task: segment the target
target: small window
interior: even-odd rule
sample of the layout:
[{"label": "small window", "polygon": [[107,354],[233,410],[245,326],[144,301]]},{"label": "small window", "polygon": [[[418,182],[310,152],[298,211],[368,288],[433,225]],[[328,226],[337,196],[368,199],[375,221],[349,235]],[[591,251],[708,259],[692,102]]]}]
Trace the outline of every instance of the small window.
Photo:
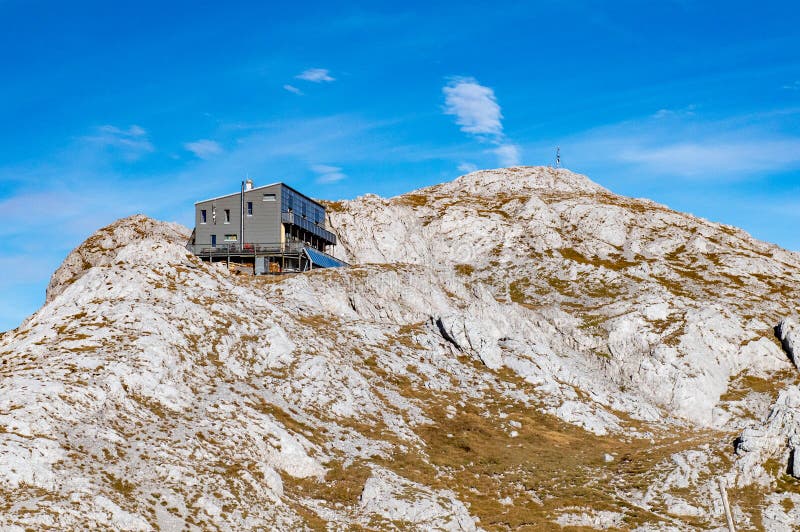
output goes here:
[{"label": "small window", "polygon": [[247,216],[252,216],[253,214],[253,202],[247,202]]},{"label": "small window", "polygon": [[263,194],[263,201],[268,201],[272,202],[276,201],[276,194],[272,193],[273,194]]},{"label": "small window", "polygon": [[201,212],[201,219],[200,223],[205,224],[207,223],[207,211],[204,209],[202,209]]},{"label": "small window", "polygon": [[227,224],[230,223],[230,209],[225,209],[224,211],[225,217],[223,222]]},{"label": "small window", "polygon": [[225,237],[225,241],[228,242],[234,242],[238,241],[238,235],[236,234],[226,234]]}]

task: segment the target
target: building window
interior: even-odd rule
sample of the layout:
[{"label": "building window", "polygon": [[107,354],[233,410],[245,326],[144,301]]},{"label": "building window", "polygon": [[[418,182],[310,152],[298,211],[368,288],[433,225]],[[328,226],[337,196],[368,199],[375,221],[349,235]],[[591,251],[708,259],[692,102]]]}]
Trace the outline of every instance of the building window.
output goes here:
[{"label": "building window", "polygon": [[229,224],[230,222],[230,209],[225,209],[224,212],[225,216],[224,218],[224,222],[225,224]]},{"label": "building window", "polygon": [[263,201],[267,201],[272,202],[276,201],[276,194],[272,193],[273,194],[263,194]]},{"label": "building window", "polygon": [[200,223],[205,224],[207,223],[207,211],[204,209],[202,209],[201,212],[201,219]]},{"label": "building window", "polygon": [[253,214],[253,202],[247,202],[247,216],[252,216]]},{"label": "building window", "polygon": [[234,242],[238,241],[238,235],[236,234],[226,234],[225,237],[225,241],[228,242]]}]

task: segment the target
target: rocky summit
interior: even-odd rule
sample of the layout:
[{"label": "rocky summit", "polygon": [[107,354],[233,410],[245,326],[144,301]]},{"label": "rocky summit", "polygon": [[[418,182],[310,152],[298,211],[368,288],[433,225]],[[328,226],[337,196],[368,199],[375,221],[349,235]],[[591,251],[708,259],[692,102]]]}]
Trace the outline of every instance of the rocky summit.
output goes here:
[{"label": "rocky summit", "polygon": [[796,363],[800,345],[800,255],[760,241],[738,229],[683,214],[650,201],[619,196],[583,177],[560,168],[519,167],[471,173],[447,183],[388,199],[372,195],[327,204],[329,228],[338,236],[336,255],[353,266],[284,276],[251,276],[229,271],[223,263],[204,263],[186,250],[189,229],[135,215],[100,230],[71,253],[52,277],[44,307],[0,339],[0,521],[1,529],[227,530],[382,529],[502,530],[593,529],[646,530],[727,529],[721,486],[727,494],[736,530],[795,530],[800,524],[800,384]]}]

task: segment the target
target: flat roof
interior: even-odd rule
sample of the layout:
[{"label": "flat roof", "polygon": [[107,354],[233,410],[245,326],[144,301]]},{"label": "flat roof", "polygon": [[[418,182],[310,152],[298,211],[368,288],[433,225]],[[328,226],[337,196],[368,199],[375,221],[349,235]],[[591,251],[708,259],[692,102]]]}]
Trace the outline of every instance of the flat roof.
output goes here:
[{"label": "flat roof", "polygon": [[[289,189],[301,196],[325,209],[325,208],[321,203],[292,187],[282,182],[276,182],[266,185],[264,185],[247,190],[244,192],[250,192],[279,185]],[[240,192],[231,193],[215,197],[193,203],[196,205],[229,197],[241,194],[241,190]]]}]

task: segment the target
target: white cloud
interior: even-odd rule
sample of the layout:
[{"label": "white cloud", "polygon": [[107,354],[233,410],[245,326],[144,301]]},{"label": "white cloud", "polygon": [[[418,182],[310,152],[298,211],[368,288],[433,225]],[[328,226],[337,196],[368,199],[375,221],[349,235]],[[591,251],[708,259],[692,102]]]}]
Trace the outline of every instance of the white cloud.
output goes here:
[{"label": "white cloud", "polygon": [[335,78],[329,75],[329,70],[325,69],[317,68],[311,68],[313,69],[308,69],[294,77],[298,79],[316,83],[329,82],[335,81]]},{"label": "white cloud", "polygon": [[782,87],[785,90],[790,90],[795,91],[800,90],[800,80],[798,80],[791,83],[787,84]]},{"label": "white cloud", "polygon": [[680,117],[687,117],[694,116],[697,106],[693,104],[680,109],[670,109],[664,108],[660,109],[652,115],[653,118],[660,119]]},{"label": "white cloud", "polygon": [[[521,164],[520,148],[515,144],[507,142],[503,129],[501,108],[492,89],[478,83],[474,78],[466,77],[452,78],[442,89],[445,96],[444,114],[456,116],[456,123],[462,131],[477,138],[480,142],[488,142],[497,146],[489,151],[497,157],[499,166],[515,166]],[[462,171],[472,171],[465,168],[458,168]]]},{"label": "white cloud", "polygon": [[294,94],[298,95],[302,95],[304,94],[300,89],[289,84],[285,84],[284,86],[283,84],[283,89]]},{"label": "white cloud", "polygon": [[760,172],[796,166],[800,163],[800,139],[778,139],[758,138],[743,140],[724,140],[711,138],[691,142],[667,143],[660,145],[632,144],[621,149],[617,154],[617,159],[625,163],[632,163],[654,174],[668,174],[690,177],[713,176],[723,174],[752,174]]},{"label": "white cloud", "polygon": [[196,141],[185,143],[184,148],[192,153],[197,157],[204,160],[209,159],[223,152],[223,149],[218,142],[206,139],[201,139]]},{"label": "white cloud", "polygon": [[466,162],[462,162],[457,167],[458,171],[466,173],[470,173],[476,171],[477,171],[478,167],[473,163]]},{"label": "white cloud", "polygon": [[338,182],[348,177],[343,173],[341,172],[341,168],[333,166],[321,164],[311,166],[311,170],[318,174],[316,182],[320,184],[329,184]]},{"label": "white cloud", "polygon": [[454,78],[442,89],[445,96],[445,114],[456,116],[456,122],[464,132],[475,135],[483,135],[497,137],[502,136],[503,132],[501,108],[497,102],[494,92],[491,88],[480,85],[474,78]]},{"label": "white cloud", "polygon": [[124,129],[111,125],[104,125],[97,128],[97,134],[82,138],[86,142],[104,148],[111,149],[119,153],[125,160],[132,161],[137,160],[145,154],[154,151],[154,147],[148,139],[146,130],[137,125],[132,125],[128,129]]},{"label": "white cloud", "polygon": [[518,166],[521,161],[519,145],[511,144],[503,144],[491,151],[498,157],[498,160],[502,166],[508,167],[513,166]]},{"label": "white cloud", "polygon": [[703,121],[700,117],[689,114],[671,115],[668,120],[656,116],[644,117],[638,120],[609,125],[591,130],[567,140],[565,145],[569,147],[570,160],[581,166],[612,165],[616,173],[626,169],[640,179],[667,176],[709,181],[745,179],[765,173],[800,168],[800,136],[778,133],[783,115],[768,113],[761,115],[741,115],[718,121]]}]

